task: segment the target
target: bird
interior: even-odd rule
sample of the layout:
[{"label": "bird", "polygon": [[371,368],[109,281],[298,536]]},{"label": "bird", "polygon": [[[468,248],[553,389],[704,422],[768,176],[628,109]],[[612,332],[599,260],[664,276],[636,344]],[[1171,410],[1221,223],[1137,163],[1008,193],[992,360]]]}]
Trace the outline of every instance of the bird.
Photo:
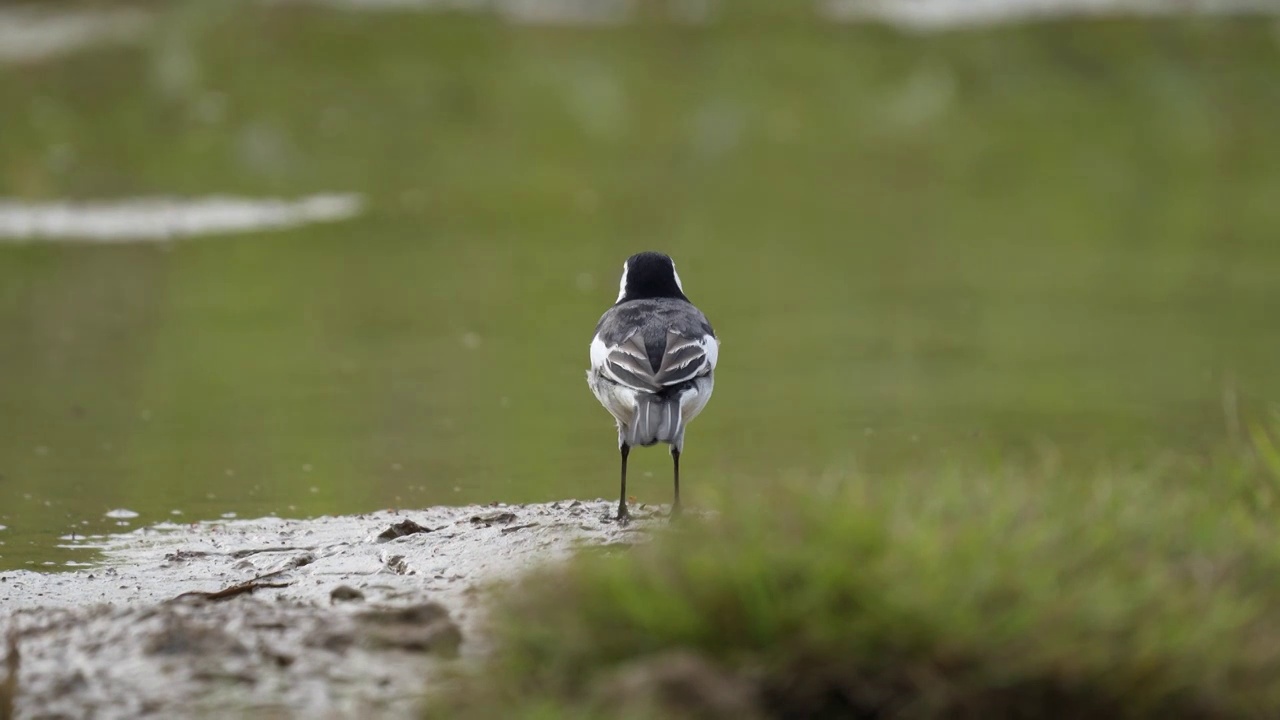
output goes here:
[{"label": "bird", "polygon": [[647,250],[630,256],[623,265],[616,302],[599,318],[590,347],[590,367],[587,372],[588,385],[596,398],[616,421],[621,462],[619,503],[615,520],[622,524],[629,522],[626,486],[627,462],[631,448],[668,443],[673,463],[674,500],[671,512],[673,518],[681,513],[679,462],[683,451],[686,426],[705,408],[712,394],[720,342],[706,316],[684,294],[682,283],[671,256]]}]

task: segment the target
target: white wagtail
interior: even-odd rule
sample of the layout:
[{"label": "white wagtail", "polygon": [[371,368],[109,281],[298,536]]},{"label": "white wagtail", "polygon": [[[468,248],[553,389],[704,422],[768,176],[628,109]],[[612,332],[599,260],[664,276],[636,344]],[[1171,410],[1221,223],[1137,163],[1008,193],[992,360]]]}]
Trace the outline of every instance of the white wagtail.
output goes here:
[{"label": "white wagtail", "polygon": [[632,447],[668,442],[673,461],[674,487],[673,516],[680,513],[679,464],[686,426],[705,406],[712,394],[719,342],[707,318],[686,298],[672,258],[656,252],[641,252],[624,262],[617,301],[599,320],[590,348],[591,367],[586,376],[592,393],[617,421],[621,466],[621,495],[616,519],[621,523],[629,519],[626,490],[627,457]]}]

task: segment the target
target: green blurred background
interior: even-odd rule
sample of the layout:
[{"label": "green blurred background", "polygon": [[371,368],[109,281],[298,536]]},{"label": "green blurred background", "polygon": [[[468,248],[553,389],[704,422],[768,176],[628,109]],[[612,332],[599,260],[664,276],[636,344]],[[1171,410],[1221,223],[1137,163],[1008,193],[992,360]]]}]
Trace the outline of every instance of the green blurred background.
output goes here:
[{"label": "green blurred background", "polygon": [[[323,192],[362,193],[368,209],[354,221],[158,244],[0,243],[0,568],[55,567],[90,556],[67,548],[69,537],[173,519],[338,514],[449,503],[612,497],[616,489],[616,434],[584,384],[592,326],[614,298],[622,260],[643,248],[672,253],[691,297],[709,315],[723,341],[716,396],[689,432],[684,475],[693,497],[758,490],[793,478],[997,462],[1049,453],[1068,463],[1141,463],[1165,454],[1208,456],[1239,441],[1241,421],[1266,417],[1280,396],[1280,132],[1280,25],[1269,19],[1098,20],[914,34],[870,24],[840,26],[747,3],[704,27],[672,23],[655,10],[622,27],[530,27],[475,13],[361,12],[244,2],[179,2],[142,5],[155,21],[138,41],[0,67],[0,197],[21,201],[227,194],[292,198]],[[645,503],[670,500],[668,455],[653,449],[633,455],[632,493]],[[103,514],[116,507],[141,514],[126,527]]]}]

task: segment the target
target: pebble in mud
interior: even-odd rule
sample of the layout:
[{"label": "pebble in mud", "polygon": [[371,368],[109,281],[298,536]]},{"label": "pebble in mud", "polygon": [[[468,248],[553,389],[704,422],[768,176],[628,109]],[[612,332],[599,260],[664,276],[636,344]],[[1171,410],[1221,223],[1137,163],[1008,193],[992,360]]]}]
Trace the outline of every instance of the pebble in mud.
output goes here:
[{"label": "pebble in mud", "polygon": [[384,561],[384,566],[392,572],[398,575],[404,575],[413,574],[412,570],[406,561],[404,555],[398,554],[387,556]]},{"label": "pebble in mud", "polygon": [[331,603],[347,602],[363,601],[365,597],[364,593],[357,589],[346,585],[341,585],[330,591],[330,599]]},{"label": "pebble in mud", "polygon": [[407,519],[392,525],[382,532],[376,538],[378,542],[386,542],[391,540],[409,535],[434,532],[432,528],[421,525],[411,520]]},{"label": "pebble in mud", "polygon": [[495,524],[499,524],[506,525],[511,523],[516,519],[516,515],[511,512],[499,512],[480,515],[475,515],[470,518],[470,523],[474,525],[485,527],[489,527]]}]

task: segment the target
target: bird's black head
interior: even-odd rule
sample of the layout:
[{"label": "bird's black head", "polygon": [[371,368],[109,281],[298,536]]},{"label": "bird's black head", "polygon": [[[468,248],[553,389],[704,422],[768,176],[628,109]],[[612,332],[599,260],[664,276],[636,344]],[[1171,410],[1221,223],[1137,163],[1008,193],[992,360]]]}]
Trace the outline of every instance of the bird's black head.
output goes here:
[{"label": "bird's black head", "polygon": [[688,300],[683,292],[680,279],[672,259],[665,254],[654,252],[642,252],[629,257],[624,265],[619,287],[619,294],[617,302],[632,300],[654,298],[672,298]]}]

